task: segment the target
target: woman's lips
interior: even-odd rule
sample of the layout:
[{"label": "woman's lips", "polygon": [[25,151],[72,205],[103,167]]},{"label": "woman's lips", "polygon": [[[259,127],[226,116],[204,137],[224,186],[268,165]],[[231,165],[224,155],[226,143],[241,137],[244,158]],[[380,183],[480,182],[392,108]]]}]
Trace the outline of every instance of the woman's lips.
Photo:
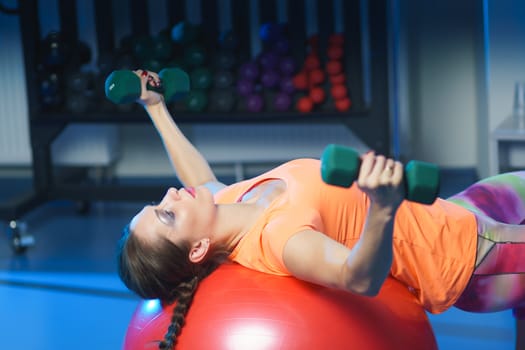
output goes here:
[{"label": "woman's lips", "polygon": [[185,188],[186,192],[188,192],[194,199],[195,197],[195,189],[192,187],[187,187],[189,188]]}]

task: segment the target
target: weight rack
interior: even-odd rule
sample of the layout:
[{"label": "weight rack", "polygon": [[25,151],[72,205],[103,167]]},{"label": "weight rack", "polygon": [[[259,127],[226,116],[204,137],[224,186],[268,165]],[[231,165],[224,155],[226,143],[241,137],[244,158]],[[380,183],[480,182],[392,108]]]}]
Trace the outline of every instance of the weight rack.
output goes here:
[{"label": "weight rack", "polygon": [[[249,119],[244,112],[219,113],[209,112],[192,113],[186,112],[177,113],[177,123],[246,123],[255,126],[268,122],[291,123],[338,123],[349,128],[367,144],[384,154],[389,154],[390,137],[388,85],[387,0],[341,0],[344,24],[345,46],[344,66],[353,103],[352,108],[346,113],[321,110],[305,114],[294,111],[281,112],[267,111],[250,114]],[[77,177],[71,180],[58,177],[54,169],[51,154],[51,144],[69,123],[141,123],[150,121],[141,109],[125,113],[94,111],[74,115],[64,111],[49,111],[43,108],[39,94],[38,62],[41,49],[40,43],[46,33],[41,33],[38,0],[19,0],[18,5],[26,77],[31,145],[33,160],[32,166],[33,182],[32,190],[0,204],[0,220],[11,222],[13,227],[25,214],[48,201],[63,199],[80,202],[103,201],[149,201],[158,199],[166,191],[163,186],[151,186],[103,184],[94,184]],[[144,0],[92,0],[94,11],[97,52],[111,52],[117,49],[116,26],[117,6],[125,6],[129,17],[118,21],[127,20],[133,36],[150,35],[151,19],[148,15],[148,2]],[[247,51],[253,38],[250,29],[250,6],[257,3],[258,23],[277,22],[277,4],[284,0],[261,0],[257,2],[244,0],[231,0],[232,30],[237,33],[242,55],[249,55]],[[287,0],[288,33],[294,58],[299,60],[306,55],[305,43],[308,37],[305,15],[307,0]],[[60,29],[66,42],[72,43],[78,40],[79,31],[76,0],[56,0]],[[331,6],[338,1],[316,0],[318,33],[321,49],[326,48],[326,38],[333,32],[334,20]],[[218,0],[201,0],[202,30],[206,37],[213,38],[219,34],[219,21],[217,17],[222,2]],[[164,20],[170,27],[186,19],[186,1],[165,0]],[[14,248],[18,251],[24,251],[24,247]]]}]

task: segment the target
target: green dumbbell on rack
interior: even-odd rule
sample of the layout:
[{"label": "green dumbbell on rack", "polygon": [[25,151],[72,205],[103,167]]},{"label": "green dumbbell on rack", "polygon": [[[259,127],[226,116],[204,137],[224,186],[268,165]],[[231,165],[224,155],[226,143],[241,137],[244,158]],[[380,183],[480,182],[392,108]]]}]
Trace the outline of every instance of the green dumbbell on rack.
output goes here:
[{"label": "green dumbbell on rack", "polygon": [[[344,187],[350,187],[353,182],[357,179],[361,163],[360,154],[352,148],[333,144],[329,144],[324,150],[321,159],[321,174],[323,181],[329,184]],[[439,168],[435,164],[419,161],[412,160],[405,165],[404,172],[405,198],[408,200],[425,204],[432,204],[437,197],[440,186]]]},{"label": "green dumbbell on rack", "polygon": [[[129,70],[115,70],[106,78],[105,85],[105,93],[107,98],[115,104],[123,104],[135,102],[141,96],[141,82],[139,77],[133,72]],[[165,68],[159,72],[159,77],[161,81],[160,86],[155,86],[147,85],[147,89],[163,94],[166,104],[184,99],[188,94],[190,90],[190,80],[188,74],[180,68]]]}]

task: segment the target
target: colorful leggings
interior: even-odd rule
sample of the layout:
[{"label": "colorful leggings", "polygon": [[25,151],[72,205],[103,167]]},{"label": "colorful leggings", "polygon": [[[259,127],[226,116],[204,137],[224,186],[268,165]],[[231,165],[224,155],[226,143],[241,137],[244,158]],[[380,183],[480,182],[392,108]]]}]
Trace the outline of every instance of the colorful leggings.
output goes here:
[{"label": "colorful leggings", "polygon": [[478,221],[478,246],[476,266],[473,276],[455,306],[465,311],[480,312],[492,312],[512,308],[516,317],[525,320],[525,171],[497,175],[478,182],[474,184],[462,192],[447,199],[474,212]]}]

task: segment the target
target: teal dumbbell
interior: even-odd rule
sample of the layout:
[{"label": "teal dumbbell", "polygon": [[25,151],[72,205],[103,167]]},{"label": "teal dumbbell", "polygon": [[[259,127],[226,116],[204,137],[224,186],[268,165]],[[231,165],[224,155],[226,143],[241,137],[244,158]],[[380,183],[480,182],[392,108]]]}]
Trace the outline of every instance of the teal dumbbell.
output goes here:
[{"label": "teal dumbbell", "polygon": [[[353,182],[357,179],[361,163],[361,159],[359,153],[351,148],[334,144],[330,144],[324,149],[321,159],[321,175],[324,182],[334,185],[344,187],[350,187]],[[419,161],[412,160],[405,165],[404,172],[405,198],[408,200],[425,204],[432,204],[437,197],[440,186],[440,181],[439,168],[435,164]]]},{"label": "teal dumbbell", "polygon": [[[106,78],[105,85],[105,93],[107,98],[115,104],[123,104],[135,102],[141,96],[141,82],[139,77],[133,72],[129,70],[115,70]],[[165,101],[169,103],[184,99],[188,94],[190,90],[190,78],[186,72],[179,68],[165,68],[159,72],[159,77],[161,81],[160,86],[155,86],[147,85],[147,89],[163,94]]]}]

